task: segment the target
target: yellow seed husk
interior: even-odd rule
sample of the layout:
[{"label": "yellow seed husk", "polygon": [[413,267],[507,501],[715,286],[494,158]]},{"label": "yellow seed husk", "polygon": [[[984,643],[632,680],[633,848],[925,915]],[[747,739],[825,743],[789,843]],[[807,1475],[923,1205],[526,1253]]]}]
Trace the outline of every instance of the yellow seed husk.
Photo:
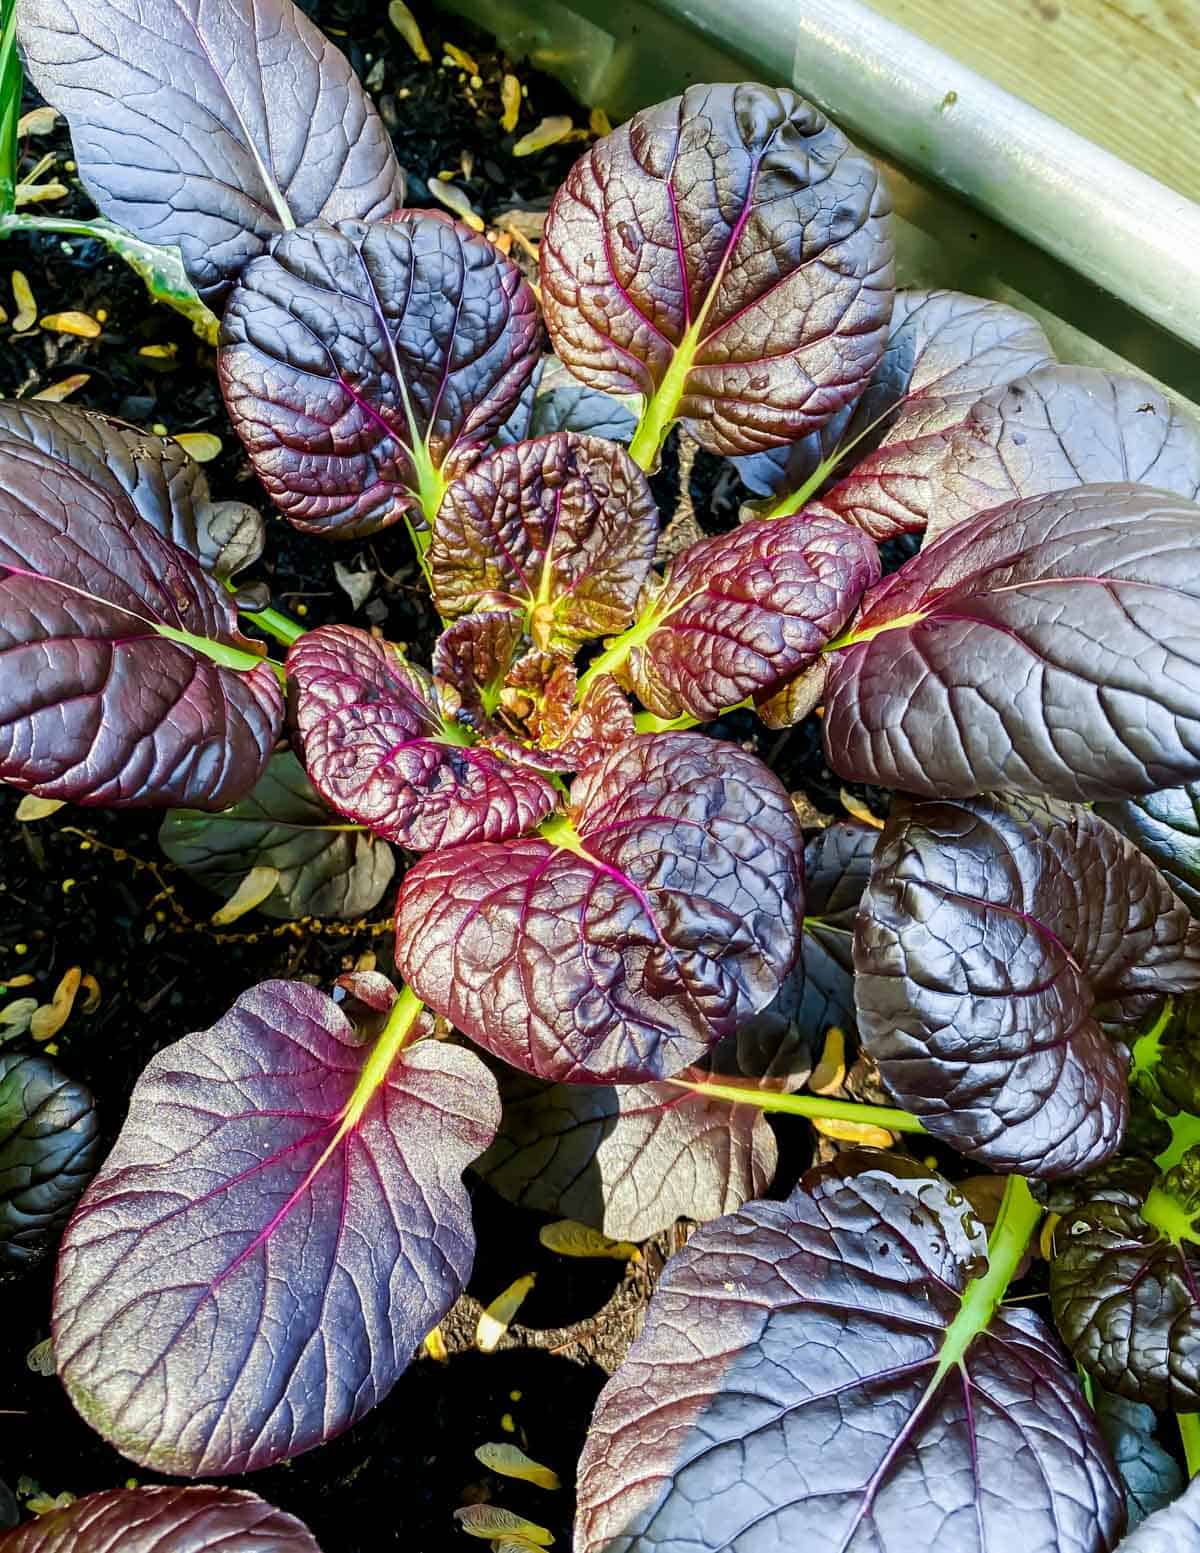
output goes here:
[{"label": "yellow seed husk", "polygon": [[810,1076],[808,1087],[816,1093],[826,1095],[841,1089],[846,1074],[845,1059],[845,1034],[838,1026],[831,1026],[827,1033],[824,1046],[820,1060]]},{"label": "yellow seed husk", "polygon": [[895,1140],[890,1132],[873,1124],[827,1119],[813,1119],[812,1126],[822,1135],[835,1140],[858,1144],[865,1147],[891,1148]]},{"label": "yellow seed husk", "polygon": [[561,1485],[557,1473],[527,1456],[520,1448],[510,1442],[489,1442],[476,1448],[475,1456],[485,1466],[500,1475],[521,1479],[548,1490],[557,1490]]},{"label": "yellow seed husk", "polygon": [[574,1257],[591,1258],[609,1258],[622,1261],[639,1261],[641,1254],[637,1246],[627,1241],[617,1241],[586,1224],[571,1220],[561,1220],[542,1227],[538,1234],[541,1244],[557,1254]]},{"label": "yellow seed husk", "polygon": [[30,1033],[37,1041],[49,1041],[60,1031],[70,1015],[82,980],[81,967],[73,966],[65,972],[54,992],[51,1003],[40,1006],[30,1019]]},{"label": "yellow seed husk", "polygon": [[58,111],[48,105],[31,110],[18,120],[17,133],[19,137],[44,135],[53,131],[59,117]]},{"label": "yellow seed husk", "polygon": [[555,1539],[549,1530],[499,1506],[481,1504],[459,1508],[453,1513],[462,1530],[473,1536],[492,1541],[517,1538],[540,1547],[550,1547]]},{"label": "yellow seed husk", "polygon": [[435,198],[454,212],[463,222],[479,233],[485,231],[485,224],[481,217],[475,212],[466,193],[458,186],[446,179],[439,177],[430,180],[428,186]]},{"label": "yellow seed husk", "polygon": [[528,156],[565,140],[572,133],[573,127],[571,118],[561,115],[542,118],[535,128],[519,139],[512,148],[512,155],[517,156]]},{"label": "yellow seed husk", "polygon": [[535,1283],[535,1274],[529,1274],[517,1279],[495,1299],[486,1308],[479,1318],[476,1331],[476,1346],[483,1352],[492,1352],[507,1331],[518,1310]]},{"label": "yellow seed husk", "polygon": [[262,903],[274,890],[280,876],[278,868],[263,865],[259,865],[250,869],[240,882],[232,897],[214,913],[210,920],[213,926],[224,926],[236,921]]},{"label": "yellow seed husk", "polygon": [[884,829],[884,822],[873,814],[871,810],[859,799],[843,787],[838,794],[843,807],[852,817],[879,830]]},{"label": "yellow seed husk", "polygon": [[141,347],[138,351],[139,356],[150,359],[156,359],[171,360],[176,356],[178,348],[176,341],[165,344],[153,344]]},{"label": "yellow seed husk", "polygon": [[[0,1009],[0,1039],[4,1040],[13,1039],[29,1030],[32,1018],[39,1006],[37,998],[26,997],[13,1000]],[[15,985],[15,979],[8,984]]]},{"label": "yellow seed husk", "polygon": [[90,339],[98,338],[102,332],[102,326],[95,318],[84,312],[70,310],[44,315],[39,321],[42,328],[51,332],[63,333]]},{"label": "yellow seed husk", "polygon": [[508,133],[515,129],[518,121],[522,97],[520,81],[514,74],[504,74],[501,85],[501,102],[503,110],[500,125],[503,132]]},{"label": "yellow seed husk", "polygon": [[423,1341],[423,1348],[428,1357],[440,1362],[448,1361],[448,1352],[440,1326],[435,1326],[425,1337]]},{"label": "yellow seed husk", "polygon": [[94,975],[86,972],[81,979],[81,989],[85,995],[79,1009],[85,1015],[91,1015],[99,1008],[102,997],[100,985]]},{"label": "yellow seed husk", "polygon": [[444,53],[452,64],[471,75],[478,74],[478,65],[470,54],[454,45],[449,43],[444,43]]},{"label": "yellow seed husk", "polygon": [[32,398],[39,401],[56,403],[64,401],[90,381],[91,374],[82,373],[71,375],[34,394]]},{"label": "yellow seed husk", "polygon": [[410,48],[418,60],[423,63],[432,63],[432,57],[426,45],[415,17],[403,0],[391,0],[388,9],[389,20]]},{"label": "yellow seed husk", "polygon": [[65,806],[66,801],[40,797],[32,794],[28,794],[21,799],[16,811],[16,820],[25,823],[30,823],[50,816]]},{"label": "yellow seed husk", "polygon": [[195,462],[202,463],[209,462],[218,456],[222,449],[221,439],[212,433],[194,433],[186,432],[177,434],[174,439]]},{"label": "yellow seed husk", "polygon": [[37,322],[37,307],[30,285],[24,273],[19,270],[14,270],[11,275],[11,284],[13,296],[17,306],[17,311],[13,319],[14,330],[19,333],[30,330]]},{"label": "yellow seed husk", "polygon": [[605,110],[600,107],[592,108],[589,118],[589,128],[594,135],[602,137],[612,133],[612,124]]}]

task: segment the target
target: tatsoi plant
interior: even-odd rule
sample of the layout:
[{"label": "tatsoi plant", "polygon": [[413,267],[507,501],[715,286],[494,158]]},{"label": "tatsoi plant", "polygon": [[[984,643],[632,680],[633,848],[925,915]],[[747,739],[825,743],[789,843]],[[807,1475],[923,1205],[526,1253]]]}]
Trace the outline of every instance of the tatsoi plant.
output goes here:
[{"label": "tatsoi plant", "polygon": [[[1008,307],[943,291],[894,291],[888,201],[875,167],[794,93],[751,85],[693,87],[593,144],[555,198],[540,253],[548,364],[534,290],[498,249],[443,214],[410,210],[385,130],[345,61],[287,1],[18,0],[18,33],[32,80],[71,121],[80,172],[104,213],[143,240],[178,245],[193,283],[222,317],[218,370],[232,420],[272,501],[296,527],[336,539],[406,528],[444,627],[427,659],[349,625],[300,632],[235,579],[264,543],[257,513],[218,501],[174,445],[90,414],[38,405],[0,404],[0,776],[29,792],[93,805],[163,805],[169,855],[227,894],[253,865],[279,874],[267,911],[357,914],[382,897],[401,849],[394,984],[376,973],[346,975],[334,994],[283,980],[248,989],[219,1022],[160,1051],[136,1086],[123,1132],[66,1227],[53,1297],[56,1368],[80,1412],[131,1460],[164,1473],[212,1476],[263,1467],[330,1439],[383,1397],[462,1289],[474,1255],[466,1167],[510,1197],[626,1237],[650,1235],[682,1214],[707,1220],[661,1282],[643,1336],[602,1396],[580,1474],[579,1550],[897,1546],[1108,1553],[1132,1515],[1159,1512],[1126,1546],[1184,1548],[1195,1520],[1147,1412],[1176,1413],[1194,1466],[1200,1406],[1198,928],[1200,701],[1200,431],[1150,386],[1057,363],[1037,324]],[[781,728],[819,708],[827,761],[840,778],[898,789],[883,835],[858,822],[804,837],[781,782],[743,746],[691,730],[738,706]],[[783,1202],[757,1203],[776,1167],[767,1108],[937,1140],[1005,1180],[991,1240],[958,1187],[903,1153],[841,1153]],[[673,427],[737,464],[759,500],[735,532],[704,538],[656,571],[659,519],[647,480]],[[860,1040],[895,1108],[799,1094],[832,1027]],[[1005,1300],[1043,1214],[1052,1210],[1050,1307],[1089,1392],[1044,1319]],[[75,1507],[80,1549],[147,1508],[113,1494]],[[885,578],[877,541],[924,532],[922,551]],[[13,1548],[55,1548],[53,1517]],[[288,644],[286,663],[267,657],[254,624]]]}]

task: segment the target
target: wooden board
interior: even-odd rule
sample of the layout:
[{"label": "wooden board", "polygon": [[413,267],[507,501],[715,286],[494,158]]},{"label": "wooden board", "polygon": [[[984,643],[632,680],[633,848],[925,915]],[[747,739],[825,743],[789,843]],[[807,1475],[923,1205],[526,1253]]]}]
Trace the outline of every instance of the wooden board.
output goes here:
[{"label": "wooden board", "polygon": [[1200,0],[868,0],[872,7],[1115,154],[1190,197],[1200,202]]}]

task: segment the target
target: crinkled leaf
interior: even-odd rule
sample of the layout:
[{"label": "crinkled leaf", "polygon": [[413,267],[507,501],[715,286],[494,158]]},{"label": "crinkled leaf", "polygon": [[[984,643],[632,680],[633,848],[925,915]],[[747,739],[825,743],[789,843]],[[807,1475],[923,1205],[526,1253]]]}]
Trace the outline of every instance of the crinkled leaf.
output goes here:
[{"label": "crinkled leaf", "polygon": [[92,1493],[62,1509],[53,1510],[0,1539],[1,1553],[320,1553],[317,1543],[300,1520],[274,1508],[252,1493],[220,1487],[150,1485]]},{"label": "crinkled leaf", "polygon": [[598,1083],[654,1081],[678,1072],[772,1000],[795,956],[803,905],[801,842],[790,800],[775,776],[738,747],[688,733],[637,737],[574,779],[570,822],[552,821],[541,836],[507,844],[458,848],[422,859],[403,879],[397,906],[397,968],[419,995],[473,1039],[512,1065],[547,1079]]},{"label": "crinkled leaf", "polygon": [[1157,1421],[1152,1409],[1097,1387],[1095,1391],[1095,1410],[1100,1427],[1112,1453],[1124,1488],[1129,1528],[1133,1529],[1148,1516],[1170,1504],[1182,1491],[1186,1481],[1184,1473],[1174,1459],[1158,1442],[1155,1435]]},{"label": "crinkled leaf", "polygon": [[1172,1176],[1160,1177],[1149,1161],[1124,1160],[1101,1177],[1066,1183],[1067,1200],[1051,1198],[1052,1207],[1061,1214],[1050,1265],[1050,1298],[1056,1325],[1073,1356],[1109,1390],[1160,1411],[1198,1411],[1200,1403],[1200,1244],[1174,1236],[1149,1219],[1155,1216],[1148,1203],[1163,1198]]},{"label": "crinkled leaf", "polygon": [[980,397],[955,432],[931,481],[929,541],[956,524],[1015,499],[1096,483],[1122,481],[1146,485],[1192,499],[1200,492],[1200,424],[1144,379],[1082,366],[1053,366],[1034,371]]},{"label": "crinkled leaf", "polygon": [[[731,461],[742,481],[755,496],[765,498],[779,496],[798,490],[842,444],[855,409],[856,400],[838,411],[817,430],[793,442],[769,448],[761,452],[735,457]],[[895,299],[897,308],[904,293],[898,292]]]},{"label": "crinkled leaf", "polygon": [[268,492],[290,521],[307,532],[352,536],[368,534],[397,521],[417,501],[423,478],[441,480],[467,465],[507,416],[536,364],[540,329],[534,295],[516,267],[485,238],[438,212],[415,211],[375,225],[353,221],[289,231],[244,270],[224,312],[219,363],[222,386],[232,419]]},{"label": "crinkled leaf", "polygon": [[1200,783],[1190,783],[1185,786],[1152,793],[1135,800],[1097,805],[1098,812],[1125,834],[1158,865],[1178,893],[1196,914],[1200,914]]},{"label": "crinkled leaf", "polygon": [[546,1084],[526,1076],[506,1073],[502,1078],[503,1115],[497,1138],[475,1167],[492,1188],[517,1205],[578,1220],[618,1239],[643,1240],[672,1225],[679,1216],[706,1222],[764,1193],[776,1172],[777,1150],[772,1129],[760,1108],[713,1099],[664,1083],[626,1085]]},{"label": "crinkled leaf", "polygon": [[871,590],[844,648],[832,654],[823,726],[828,760],[841,777],[933,796],[962,796],[992,790],[1092,799],[1133,796],[1200,777],[1200,506],[1131,485],[1096,485],[1020,501],[957,526]]},{"label": "crinkled leaf", "polygon": [[1200,1544],[1200,1480],[1193,1480],[1179,1499],[1151,1516],[1119,1544],[1119,1553],[1193,1553]]},{"label": "crinkled leaf", "polygon": [[255,509],[238,501],[211,501],[204,471],[173,439],[161,438],[101,414],[52,404],[11,401],[0,402],[0,457],[26,446],[38,449],[120,502],[124,496],[147,523],[198,561],[203,570],[222,582],[259,558],[265,541],[265,521]]},{"label": "crinkled leaf", "polygon": [[147,0],[22,0],[17,29],[27,68],[39,91],[69,119],[79,173],[103,214],[147,242],[180,248],[188,274],[206,301],[217,304],[245,264],[283,230],[309,221],[379,217],[403,204],[404,184],[386,129],[345,58],[290,0],[188,0],[166,7]]},{"label": "crinkled leaf", "polygon": [[475,840],[493,841],[522,834],[554,811],[559,797],[551,784],[536,772],[511,765],[486,748],[468,748],[466,731],[443,720],[429,678],[395,647],[353,627],[332,626],[306,633],[289,651],[287,663],[294,701],[294,714],[308,774],[318,792],[339,812],[386,838],[418,852]]},{"label": "crinkled leaf", "polygon": [[679,1549],[773,1553],[782,1548],[838,1549],[845,1553],[917,1548],[959,1553],[1037,1548],[1062,1553],[1105,1553],[1124,1519],[1120,1494],[1103,1441],[1050,1331],[1031,1310],[1001,1307],[983,1315],[958,1363],[938,1367],[965,1288],[986,1262],[985,1237],[958,1193],[934,1177],[894,1177],[875,1167],[845,1176],[837,1165],[811,1174],[787,1203],[757,1203],[700,1230],[670,1263],[651,1300],[646,1329],[600,1396],[579,1467],[578,1553],[665,1553]]},{"label": "crinkled leaf", "polygon": [[572,704],[576,683],[574,667],[558,660],[558,677],[567,681],[572,695],[551,705],[544,698],[531,720],[537,722],[537,743],[531,744],[508,735],[498,728],[489,729],[487,743],[513,763],[562,774],[583,770],[628,744],[637,734],[633,712],[627,698],[611,675],[601,674],[592,679],[577,704]]},{"label": "crinkled leaf", "polygon": [[[142,518],[132,500],[117,489],[106,463],[91,471],[59,461],[36,445],[10,441],[0,466],[0,778],[39,795],[108,806],[184,804],[219,809],[249,791],[261,773],[282,723],[283,701],[275,674],[238,632],[235,610],[224,591],[191,558]],[[231,654],[246,667],[225,667],[213,658]]]},{"label": "crinkled leaf", "polygon": [[99,1160],[99,1130],[91,1092],[62,1073],[44,1056],[0,1052],[0,1271],[18,1270],[33,1264],[52,1243]]},{"label": "crinkled leaf", "polygon": [[458,616],[486,601],[491,608],[502,602],[522,609],[536,645],[571,658],[581,641],[621,631],[629,623],[653,562],[658,530],[658,514],[644,474],[622,448],[596,438],[563,432],[496,450],[449,487],[437,516],[429,555],[435,598],[442,616]]},{"label": "crinkled leaf", "polygon": [[805,669],[851,617],[866,589],[878,580],[880,564],[876,547],[865,535],[840,520],[802,515],[746,523],[734,531],[698,541],[677,557],[664,584],[644,615],[649,629],[630,655],[627,672],[631,686],[648,709],[667,719],[684,712],[706,719],[752,695],[766,697]]},{"label": "crinkled leaf", "polygon": [[159,838],[167,858],[207,886],[228,899],[249,870],[263,865],[279,870],[278,883],[259,908],[268,916],[286,919],[314,917],[358,918],[378,903],[394,874],[394,859],[390,849],[342,822],[320,799],[295,756],[286,751],[274,757],[254,790],[236,805],[216,815],[180,810],[171,811],[164,819]]},{"label": "crinkled leaf", "polygon": [[383,1065],[330,998],[303,983],[270,981],[248,991],[211,1029],[188,1036],[157,1054],[138,1081],[118,1143],[72,1219],[63,1243],[54,1297],[54,1336],[59,1375],[81,1413],[111,1444],[147,1468],[182,1475],[242,1473],[297,1454],[347,1429],[390,1390],[427,1332],[457,1299],[471,1267],[473,1236],[462,1172],[490,1143],[499,1119],[498,1096],[482,1063],[465,1049],[420,1039]]},{"label": "crinkled leaf", "polygon": [[561,431],[568,431],[628,444],[636,428],[637,418],[628,401],[596,389],[583,386],[552,356],[546,356],[522,396],[522,404],[497,435],[497,445],[506,445]]},{"label": "crinkled leaf", "polygon": [[553,202],[540,248],[543,303],[558,357],[588,386],[651,398],[664,421],[680,417],[703,447],[720,454],[751,453],[813,432],[861,391],[884,350],[893,294],[890,204],[876,169],[821,113],[790,91],[750,84],[693,86],[682,96],[644,110],[593,146],[575,165]]},{"label": "crinkled leaf", "polygon": [[1046,1178],[1081,1171],[1106,1159],[1119,1145],[1126,1121],[1128,1052],[1102,1032],[1096,1012],[1115,1025],[1140,1013],[1146,996],[1200,987],[1200,929],[1151,862],[1089,809],[1052,800],[985,798],[968,801],[898,801],[882,835],[857,924],[854,952],[859,1033],[896,1102],[915,1112],[934,1135],[988,1166]]},{"label": "crinkled leaf", "polygon": [[499,704],[506,677],[516,655],[524,631],[524,619],[521,610],[499,610],[474,611],[453,622],[442,632],[434,646],[432,668],[435,679],[452,688],[459,700],[459,710],[472,722],[492,717]]}]

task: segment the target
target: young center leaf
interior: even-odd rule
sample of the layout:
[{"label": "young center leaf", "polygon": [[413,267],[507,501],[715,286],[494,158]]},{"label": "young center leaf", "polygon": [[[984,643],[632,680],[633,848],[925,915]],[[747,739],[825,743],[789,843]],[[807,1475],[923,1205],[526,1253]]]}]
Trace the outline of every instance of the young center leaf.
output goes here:
[{"label": "young center leaf", "polygon": [[40,92],[67,117],[81,177],[102,212],[124,228],[154,245],[179,246],[189,275],[204,299],[216,306],[243,266],[278,234],[306,222],[379,217],[403,204],[404,184],[387,131],[346,59],[290,0],[189,0],[167,7],[148,0],[19,0],[18,35],[29,74]]},{"label": "young center leaf", "polygon": [[92,1493],[66,1507],[46,1513],[8,1534],[0,1534],[0,1553],[129,1553],[258,1553],[321,1553],[316,1541],[298,1519],[272,1507],[253,1493],[221,1487],[151,1485]]},{"label": "young center leaf", "polygon": [[361,823],[385,839],[419,852],[470,841],[497,841],[524,833],[554,812],[559,798],[554,786],[537,771],[513,765],[484,747],[472,747],[473,734],[442,716],[431,680],[395,647],[353,627],[330,626],[306,633],[290,649],[287,661],[296,721],[308,774],[318,792],[340,813]]},{"label": "young center leaf", "polygon": [[998,1306],[1012,1268],[999,1250],[989,1267],[985,1236],[959,1193],[936,1177],[845,1157],[810,1175],[786,1203],[757,1203],[701,1229],[671,1262],[652,1298],[645,1331],[601,1394],[579,1466],[577,1553],[623,1553],[675,1549],[772,1553],[781,1548],[830,1548],[845,1553],[916,1547],[959,1553],[1037,1547],[1051,1553],[1107,1553],[1125,1517],[1119,1487],[1096,1423],[1048,1327],[1028,1308]]},{"label": "young center leaf", "polygon": [[540,250],[543,302],[554,349],[567,367],[589,386],[645,397],[644,416],[631,448],[643,466],[654,460],[671,423],[680,418],[705,449],[727,455],[754,452],[813,432],[861,391],[884,350],[893,294],[890,205],[876,169],[814,108],[791,92],[750,84],[693,86],[682,96],[644,110],[595,145],[577,162],[552,204]]},{"label": "young center leaf", "polygon": [[1094,485],[1015,502],[953,528],[869,592],[853,626],[830,655],[823,735],[830,764],[842,777],[933,796],[963,796],[997,790],[1085,800],[1134,796],[1200,777],[1200,506],[1140,486]]},{"label": "young center leaf", "polygon": [[50,403],[11,401],[0,403],[0,457],[21,446],[35,447],[119,500],[126,496],[146,523],[198,561],[203,570],[224,583],[260,557],[265,541],[265,521],[255,509],[238,501],[211,501],[204,471],[174,440],[157,436],[98,413]]},{"label": "young center leaf", "polygon": [[46,1056],[0,1051],[0,1273],[17,1271],[32,1265],[50,1246],[99,1160],[99,1127],[91,1092],[59,1071]]},{"label": "young center leaf", "polygon": [[439,212],[409,211],[383,222],[316,225],[287,232],[243,271],[223,317],[219,366],[223,392],[233,421],[271,498],[294,525],[308,532],[347,537],[368,534],[394,523],[415,506],[430,520],[449,478],[470,464],[509,415],[538,360],[540,329],[534,295],[515,265],[482,236]]},{"label": "young center leaf", "polygon": [[1130,481],[1194,500],[1200,491],[1200,424],[1144,379],[1088,367],[1055,365],[1028,373],[981,396],[953,434],[932,478],[927,535],[930,541],[953,526],[1014,499],[1103,482]]},{"label": "young center leaf", "polygon": [[180,804],[216,810],[240,798],[259,779],[281,726],[284,702],[273,670],[238,630],[236,612],[225,590],[202,571],[200,564],[149,523],[103,461],[95,465],[81,455],[65,463],[38,444],[11,437],[4,442],[0,479],[0,778],[42,796],[111,807]]},{"label": "young center leaf", "polygon": [[620,446],[597,438],[560,432],[496,450],[449,487],[437,515],[429,556],[435,599],[442,616],[459,617],[486,599],[489,606],[521,609],[535,646],[571,658],[584,640],[620,632],[630,621],[654,559],[659,517],[644,474]]},{"label": "young center leaf", "polygon": [[637,737],[574,779],[569,818],[557,817],[522,842],[457,848],[422,859],[404,878],[397,902],[397,967],[420,996],[470,1037],[515,1067],[549,1080],[632,1083],[668,1077],[693,1062],[773,999],[795,956],[803,907],[801,841],[791,804],[778,778],[738,747],[687,733]]},{"label": "young center leaf", "polygon": [[393,878],[395,863],[390,848],[328,808],[316,793],[295,756],[289,750],[273,757],[255,789],[237,804],[217,815],[180,809],[166,814],[158,838],[168,859],[227,900],[252,868],[269,867],[279,871],[275,889],[257,908],[269,916],[293,920],[308,916],[356,919],[376,906]]},{"label": "young center leaf", "polygon": [[61,1250],[54,1297],[54,1340],[59,1374],[79,1412],[117,1449],[146,1468],[178,1475],[239,1474],[297,1454],[345,1430],[389,1392],[423,1338],[457,1299],[473,1262],[473,1237],[462,1171],[489,1146],[500,1117],[495,1085],[480,1059],[462,1048],[424,1039],[405,1046],[426,1019],[412,994],[402,993],[376,1043],[364,1045],[334,1001],[304,983],[271,981],[250,990],[209,1030],[187,1036],[156,1055],[138,1082],[118,1141],[72,1219]]},{"label": "young center leaf", "polygon": [[1200,782],[1147,794],[1139,799],[1098,805],[1098,812],[1125,834],[1158,865],[1176,891],[1188,904],[1194,914],[1200,914]]},{"label": "young center leaf", "polygon": [[773,520],[759,520],[689,546],[672,564],[670,574],[631,632],[635,640],[624,675],[647,709],[667,719],[685,712],[705,720],[751,696],[769,698],[782,684],[800,674],[849,620],[865,590],[879,578],[877,547],[865,535],[838,519],[799,515]]},{"label": "young center leaf", "polygon": [[1100,1019],[1118,1027],[1143,1015],[1147,998],[1200,987],[1200,928],[1151,862],[1089,809],[1052,800],[982,798],[955,802],[899,800],[883,832],[856,928],[854,955],[859,1033],[887,1088],[939,1138],[980,1163],[1044,1178],[1077,1172],[1104,1161],[1120,1144],[1127,1114],[1127,1049],[1100,1030]]}]

